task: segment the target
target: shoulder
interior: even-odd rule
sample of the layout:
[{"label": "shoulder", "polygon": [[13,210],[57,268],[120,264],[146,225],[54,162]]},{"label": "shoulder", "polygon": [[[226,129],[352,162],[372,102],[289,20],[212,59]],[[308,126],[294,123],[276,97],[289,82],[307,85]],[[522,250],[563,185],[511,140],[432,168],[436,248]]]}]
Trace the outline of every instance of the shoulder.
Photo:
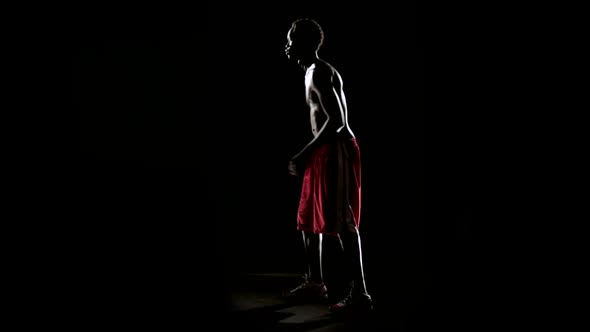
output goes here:
[{"label": "shoulder", "polygon": [[340,76],[336,70],[333,66],[328,63],[323,61],[320,61],[315,64],[309,69],[309,74],[311,77],[312,82],[316,85],[322,85],[330,83],[333,81],[334,76]]},{"label": "shoulder", "polygon": [[336,74],[337,75],[338,73],[336,69],[330,64],[326,61],[320,60],[315,63],[311,68],[310,66],[310,70],[314,75],[315,76],[332,76]]}]

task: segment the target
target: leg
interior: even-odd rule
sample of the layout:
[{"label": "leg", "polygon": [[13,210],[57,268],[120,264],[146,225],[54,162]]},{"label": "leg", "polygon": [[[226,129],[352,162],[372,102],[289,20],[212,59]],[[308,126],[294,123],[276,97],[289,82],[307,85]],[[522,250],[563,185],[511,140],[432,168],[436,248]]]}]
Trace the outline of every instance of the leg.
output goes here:
[{"label": "leg", "polygon": [[285,294],[286,297],[300,300],[313,301],[323,301],[327,299],[327,289],[323,280],[322,257],[322,241],[323,237],[319,234],[317,234],[302,232],[305,252],[305,256],[308,270],[308,274],[304,278],[303,283],[294,289]]},{"label": "leg", "polygon": [[353,283],[353,292],[357,294],[368,294],[366,286],[363,263],[361,239],[358,231],[354,232],[355,233],[347,232],[341,234],[342,243],[344,247],[345,261]]},{"label": "leg", "polygon": [[323,275],[321,257],[322,252],[321,247],[322,238],[321,238],[320,234],[308,233],[302,231],[303,238],[306,257],[306,261],[308,266],[308,275],[311,282],[319,283],[323,283]]},{"label": "leg", "polygon": [[348,295],[338,302],[330,306],[330,310],[334,312],[342,311],[346,309],[372,310],[372,299],[367,290],[365,281],[360,234],[357,229],[355,232],[344,232],[339,235],[344,249],[344,255],[345,271],[350,282]]},{"label": "leg", "polygon": [[350,285],[349,276],[344,259],[344,253],[341,238],[337,235],[328,235],[324,234],[322,244],[322,269],[325,283],[330,293],[330,300],[338,301],[348,293]]}]

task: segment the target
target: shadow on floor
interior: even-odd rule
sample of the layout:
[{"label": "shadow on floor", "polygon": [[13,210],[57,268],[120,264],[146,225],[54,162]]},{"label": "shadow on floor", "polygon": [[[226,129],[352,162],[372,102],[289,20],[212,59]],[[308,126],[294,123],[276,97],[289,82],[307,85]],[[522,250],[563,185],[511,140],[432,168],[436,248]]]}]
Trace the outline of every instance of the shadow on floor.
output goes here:
[{"label": "shadow on floor", "polygon": [[302,331],[311,332],[344,331],[380,331],[393,329],[400,330],[411,330],[416,327],[421,318],[416,316],[409,310],[414,307],[398,298],[390,300],[375,301],[376,308],[371,313],[335,315],[329,311],[327,303],[295,303],[284,300],[280,295],[282,290],[288,289],[298,282],[298,277],[289,275],[249,275],[240,279],[229,292],[229,300],[230,306],[225,321],[231,328],[249,329],[255,331]]}]

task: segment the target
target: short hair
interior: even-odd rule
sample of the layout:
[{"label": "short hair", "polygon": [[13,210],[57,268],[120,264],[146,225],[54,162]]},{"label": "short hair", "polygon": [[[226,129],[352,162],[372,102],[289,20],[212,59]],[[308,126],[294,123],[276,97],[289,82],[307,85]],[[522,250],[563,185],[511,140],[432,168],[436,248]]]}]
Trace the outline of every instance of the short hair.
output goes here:
[{"label": "short hair", "polygon": [[324,37],[324,33],[322,28],[315,20],[308,18],[296,19],[292,24],[292,32],[297,38],[301,38],[308,42],[315,47],[317,51],[323,43]]}]

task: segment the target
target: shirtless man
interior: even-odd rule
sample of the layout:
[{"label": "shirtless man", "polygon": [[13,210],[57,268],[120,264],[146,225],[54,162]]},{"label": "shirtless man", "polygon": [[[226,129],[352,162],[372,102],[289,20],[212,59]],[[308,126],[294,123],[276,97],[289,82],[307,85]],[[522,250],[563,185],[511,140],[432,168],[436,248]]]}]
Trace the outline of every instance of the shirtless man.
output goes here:
[{"label": "shirtless man", "polygon": [[[293,22],[287,36],[286,54],[289,59],[295,61],[306,70],[305,81],[306,101],[309,106],[311,127],[314,137],[304,148],[292,157],[288,167],[289,174],[304,176],[297,218],[297,229],[302,232],[307,259],[309,272],[303,284],[288,293],[293,296],[303,294],[326,298],[329,286],[330,292],[330,310],[334,312],[350,309],[372,309],[372,301],[365,284],[362,260],[361,242],[359,232],[361,192],[360,171],[360,150],[347,119],[348,112],[341,76],[333,66],[318,57],[318,51],[323,41],[323,30],[316,21],[309,19],[301,19]],[[325,282],[324,267],[326,262],[334,258],[330,255],[326,255],[327,249],[334,243],[344,256],[345,268],[334,278],[346,278],[348,289],[340,294]]]}]

